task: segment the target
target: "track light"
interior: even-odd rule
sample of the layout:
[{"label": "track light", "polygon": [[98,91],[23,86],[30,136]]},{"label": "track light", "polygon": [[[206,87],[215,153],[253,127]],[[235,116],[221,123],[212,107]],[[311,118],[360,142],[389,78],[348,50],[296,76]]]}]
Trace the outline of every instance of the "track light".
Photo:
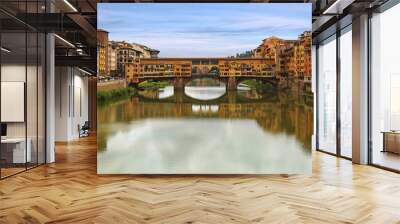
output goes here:
[{"label": "track light", "polygon": [[12,51],[6,48],[2,47],[0,48],[2,52],[3,51],[7,53],[10,53]]},{"label": "track light", "polygon": [[87,71],[82,69],[78,67],[78,71],[79,70],[84,73],[90,76],[93,75]]},{"label": "track light", "polygon": [[78,12],[78,10],[67,0],[63,0],[65,4],[69,6],[74,12]]},{"label": "track light", "polygon": [[325,15],[336,14],[336,15],[344,13],[343,12],[343,10],[353,3],[356,0],[337,0],[325,10],[324,11],[322,14]]},{"label": "track light", "polygon": [[63,42],[73,48],[75,48],[75,45],[65,39],[60,36],[56,34],[53,35]]}]

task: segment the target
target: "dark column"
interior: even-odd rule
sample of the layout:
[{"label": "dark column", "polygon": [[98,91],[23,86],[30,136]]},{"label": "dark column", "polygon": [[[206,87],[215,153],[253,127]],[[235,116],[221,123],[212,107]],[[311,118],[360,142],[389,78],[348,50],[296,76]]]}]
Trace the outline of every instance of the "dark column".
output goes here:
[{"label": "dark column", "polygon": [[174,95],[173,97],[175,98],[175,102],[179,104],[183,103],[184,101],[184,90],[182,89],[174,89]]},{"label": "dark column", "polygon": [[236,77],[229,77],[227,83],[227,90],[236,90],[237,88],[237,82]]},{"label": "dark column", "polygon": [[184,89],[184,83],[185,85],[184,78],[175,78],[173,82],[174,84],[174,89]]},{"label": "dark column", "polygon": [[88,115],[88,119],[90,123],[90,128],[92,132],[96,132],[97,130],[97,78],[95,77],[89,77],[88,82],[88,110],[89,114]]}]

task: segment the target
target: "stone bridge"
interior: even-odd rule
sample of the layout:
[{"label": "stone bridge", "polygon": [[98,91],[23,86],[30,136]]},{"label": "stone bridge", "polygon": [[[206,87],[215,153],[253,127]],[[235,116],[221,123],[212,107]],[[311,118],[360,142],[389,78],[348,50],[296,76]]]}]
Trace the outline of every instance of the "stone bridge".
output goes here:
[{"label": "stone bridge", "polygon": [[184,87],[189,82],[195,79],[204,78],[211,78],[216,79],[226,84],[227,89],[232,90],[236,89],[238,84],[239,83],[247,79],[255,79],[263,82],[267,82],[276,85],[277,83],[277,78],[274,69],[274,63],[271,59],[251,58],[158,58],[154,59],[137,59],[132,63],[125,64],[125,75],[127,82],[131,85],[136,85],[141,82],[148,80],[167,80],[172,82],[175,88],[180,89]]}]

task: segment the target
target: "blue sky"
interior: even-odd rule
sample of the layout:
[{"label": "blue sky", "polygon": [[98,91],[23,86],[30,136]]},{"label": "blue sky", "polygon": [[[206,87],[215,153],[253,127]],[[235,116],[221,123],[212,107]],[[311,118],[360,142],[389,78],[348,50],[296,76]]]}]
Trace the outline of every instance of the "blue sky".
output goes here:
[{"label": "blue sky", "polygon": [[195,4],[189,3],[185,4],[129,3],[99,3],[98,8],[98,27],[110,32],[109,39],[139,43],[160,50],[160,57],[224,57],[256,48],[265,37],[276,36],[289,39],[296,39],[299,34],[306,30],[311,30],[311,3],[287,4],[242,3],[236,4]]}]

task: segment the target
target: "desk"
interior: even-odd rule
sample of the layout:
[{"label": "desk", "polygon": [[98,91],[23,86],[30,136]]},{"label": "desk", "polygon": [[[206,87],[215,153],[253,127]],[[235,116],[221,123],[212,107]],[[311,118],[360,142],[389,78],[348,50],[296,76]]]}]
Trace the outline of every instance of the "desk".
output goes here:
[{"label": "desk", "polygon": [[6,139],[1,139],[2,150],[2,157],[6,159],[7,162],[14,163],[22,163],[31,162],[31,143],[32,145],[31,139],[28,138],[26,142],[28,142],[25,152],[25,138],[4,138]]},{"label": "desk", "polygon": [[384,131],[380,133],[384,134],[383,135],[383,148],[382,152],[390,152],[398,154],[400,154],[400,131]]}]

